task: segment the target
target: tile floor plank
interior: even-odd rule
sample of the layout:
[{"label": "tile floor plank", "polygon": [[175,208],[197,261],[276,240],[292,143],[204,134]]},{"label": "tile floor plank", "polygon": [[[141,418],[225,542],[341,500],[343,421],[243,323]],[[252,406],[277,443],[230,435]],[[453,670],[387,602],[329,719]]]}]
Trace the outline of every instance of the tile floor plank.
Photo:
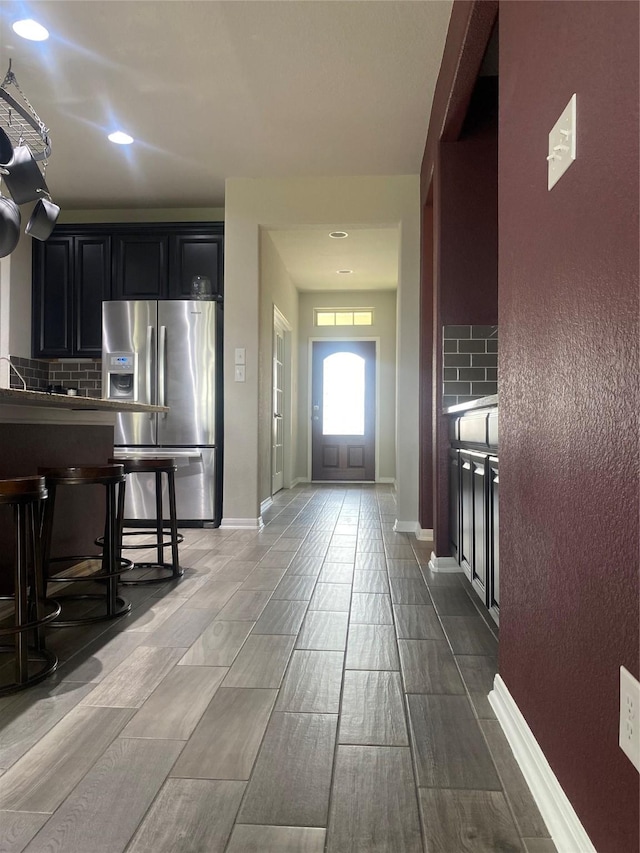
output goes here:
[{"label": "tile floor plank", "polygon": [[497,659],[489,656],[475,655],[456,655],[455,659],[477,715],[481,719],[497,719],[488,699],[488,695],[493,688],[494,677],[497,672]]},{"label": "tile floor plank", "polygon": [[522,841],[523,841],[525,853],[557,853],[557,849],[554,843],[551,839],[531,838],[523,838]]},{"label": "tile floor plank", "polygon": [[384,553],[376,553],[367,552],[363,553],[357,553],[355,561],[355,569],[359,571],[371,571],[386,572],[387,565]]},{"label": "tile floor plank", "polygon": [[186,779],[168,779],[163,787],[133,839],[127,853],[202,853],[223,853],[232,830],[235,818],[246,786],[245,782]]},{"label": "tile floor plank", "polygon": [[241,585],[241,590],[259,590],[270,591],[274,590],[284,575],[286,570],[279,568],[267,568],[258,568],[252,572],[246,580]]},{"label": "tile floor plank", "polygon": [[423,853],[414,779],[409,748],[403,747],[338,746],[327,841],[327,853]]},{"label": "tile floor plank", "polygon": [[185,653],[185,649],[145,646],[138,647],[82,700],[83,705],[136,708],[141,706],[169,671]]},{"label": "tile floor plank", "polygon": [[287,635],[255,635],[251,634],[247,639],[223,681],[223,686],[227,688],[279,688],[295,642],[295,636]]},{"label": "tile floor plank", "polygon": [[21,853],[29,842],[49,818],[49,814],[41,814],[5,811],[0,813],[0,852],[5,853]]},{"label": "tile floor plank", "polygon": [[275,712],[267,729],[263,744],[254,768],[238,818],[238,823],[254,823],[270,825],[326,827],[337,723],[337,715],[285,713]]},{"label": "tile floor plank", "polygon": [[419,787],[456,788],[479,790],[501,790],[501,785],[494,765],[468,700],[465,696],[413,694],[407,697],[418,783]]},{"label": "tile floor plank", "polygon": [[441,640],[445,639],[440,623],[432,606],[424,605],[401,605],[395,604],[393,608],[398,639],[433,640]]},{"label": "tile floor plank", "polygon": [[233,595],[241,587],[241,581],[235,581],[220,579],[218,575],[214,575],[212,579],[203,584],[194,595],[189,598],[189,608],[202,609],[212,611],[218,613]]},{"label": "tile floor plank", "polygon": [[259,618],[271,595],[269,591],[255,590],[237,590],[216,616],[216,620],[221,621],[255,621]]},{"label": "tile floor plank", "polygon": [[343,584],[318,582],[309,606],[309,610],[323,610],[341,612],[349,612],[351,601],[351,584]]},{"label": "tile floor plank", "polygon": [[288,671],[281,688],[276,709],[283,712],[317,713],[338,714],[340,706],[340,698],[344,652],[330,651],[296,650],[292,656]]},{"label": "tile floor plank", "polygon": [[308,601],[311,597],[316,581],[315,576],[305,575],[287,575],[280,581],[273,594],[272,600],[289,600]]},{"label": "tile floor plank", "polygon": [[464,694],[465,689],[448,644],[445,640],[408,640],[400,639],[398,644],[405,691],[409,693]]},{"label": "tile floor plank", "polygon": [[214,696],[171,773],[172,777],[232,780],[248,780],[277,695],[277,690],[242,688],[226,688],[220,687]]},{"label": "tile floor plank", "polygon": [[52,813],[57,808],[127,723],[132,714],[131,709],[117,708],[94,708],[78,706],[71,711],[30,750],[0,777],[0,810],[8,810]]},{"label": "tile floor plank", "polygon": [[231,622],[214,620],[186,652],[184,656],[178,661],[179,665],[223,667],[230,667],[254,625],[254,622]]},{"label": "tile floor plank", "polygon": [[503,794],[495,791],[419,789],[419,794],[428,853],[494,853],[499,850],[508,853],[521,853],[523,848]]},{"label": "tile floor plank", "polygon": [[440,616],[469,616],[478,617],[478,611],[469,595],[460,583],[454,587],[446,587],[446,586],[434,588],[431,593],[434,605]]},{"label": "tile floor plank", "polygon": [[352,596],[350,624],[378,624],[393,625],[393,617],[391,607],[391,600],[389,595],[370,593],[358,593],[354,592]]},{"label": "tile floor plank", "polygon": [[49,853],[53,850],[62,850],[66,853],[122,853],[164,781],[182,747],[182,742],[132,739],[117,739],[105,752],[27,847],[25,853]]},{"label": "tile floor plank", "polygon": [[400,667],[394,629],[393,625],[351,625],[349,631],[346,660],[346,669],[373,670],[399,670]]},{"label": "tile floor plank", "polygon": [[182,666],[173,668],[127,724],[121,733],[122,737],[183,740],[188,739],[228,671],[226,667],[196,667]]},{"label": "tile floor plank", "polygon": [[349,614],[325,611],[308,611],[299,634],[296,649],[329,650],[344,651],[346,644],[348,622]]},{"label": "tile floor plank", "polygon": [[330,583],[351,584],[354,576],[354,570],[353,565],[325,562],[318,578],[318,583]]},{"label": "tile floor plank", "polygon": [[442,624],[454,654],[483,655],[497,657],[498,649],[497,640],[484,621],[480,616],[441,616]]},{"label": "tile floor plank", "polygon": [[426,585],[422,579],[399,577],[390,577],[391,597],[394,604],[407,605],[430,605],[432,601]]},{"label": "tile floor plank", "polygon": [[323,853],[326,833],[325,829],[306,827],[282,827],[258,825],[246,825],[236,824],[229,844],[225,853]]},{"label": "tile floor plank", "polygon": [[190,599],[183,607],[167,618],[157,630],[145,637],[145,645],[150,646],[167,648],[171,647],[184,649],[190,647],[215,618],[216,610],[195,609],[190,606]]},{"label": "tile floor plank", "polygon": [[389,586],[386,572],[366,571],[356,569],[354,573],[353,593],[380,593],[389,594]]},{"label": "tile floor plank", "polygon": [[400,560],[390,559],[387,562],[389,578],[395,577],[416,579],[421,580],[422,578],[418,564],[415,560]]},{"label": "tile floor plank", "polygon": [[297,635],[307,610],[308,604],[306,600],[272,600],[268,602],[261,615],[252,629],[252,634],[282,634]]},{"label": "tile floor plank", "polygon": [[338,740],[339,744],[349,744],[399,746],[408,745],[403,696],[400,674],[396,672],[380,671],[354,671],[345,671]]}]

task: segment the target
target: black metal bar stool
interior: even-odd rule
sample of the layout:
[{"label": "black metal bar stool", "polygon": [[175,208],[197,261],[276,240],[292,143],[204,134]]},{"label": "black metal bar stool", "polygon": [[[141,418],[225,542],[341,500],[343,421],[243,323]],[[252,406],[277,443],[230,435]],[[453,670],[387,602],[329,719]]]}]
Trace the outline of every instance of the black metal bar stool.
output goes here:
[{"label": "black metal bar stool", "polygon": [[[149,584],[163,582],[181,577],[184,573],[179,563],[178,545],[185,539],[178,531],[175,486],[175,473],[178,467],[175,458],[160,457],[154,458],[144,458],[140,457],[115,459],[109,461],[124,465],[125,474],[153,474],[155,478],[155,495],[156,513],[155,522],[150,520],[147,529],[131,530],[122,529],[123,549],[128,550],[148,550],[155,547],[157,558],[155,562],[135,562],[132,568],[144,570],[138,578],[134,573],[129,574],[122,584]],[[162,481],[163,473],[167,478],[169,521],[168,531],[166,533],[163,518]],[[133,536],[149,536],[155,534],[155,544],[127,544],[126,539]],[[171,548],[171,563],[164,561],[164,550],[167,546]],[[122,496],[119,511],[120,518],[124,518],[124,496]],[[144,576],[147,570],[157,570],[152,576]]]},{"label": "black metal bar stool", "polygon": [[[131,611],[131,604],[118,594],[118,581],[122,573],[132,568],[132,562],[121,557],[121,520],[117,510],[124,502],[125,476],[123,466],[118,463],[99,466],[82,466],[62,468],[40,468],[39,473],[45,477],[49,498],[45,508],[42,527],[43,561],[45,576],[50,583],[104,583],[105,593],[65,594],[58,597],[64,608],[65,602],[82,599],[103,601],[105,605],[104,612],[69,618],[63,611],[62,618],[54,621],[52,625],[62,627],[90,624],[116,618]],[[106,505],[102,555],[68,555],[51,557],[51,549],[56,492],[59,487],[84,486],[101,485],[106,488]],[[54,563],[76,564],[100,559],[101,565],[100,571],[84,574],[53,573]]]},{"label": "black metal bar stool", "polygon": [[[8,684],[0,683],[0,695],[9,694],[41,681],[56,670],[58,662],[56,655],[45,648],[43,626],[60,614],[60,604],[51,599],[45,602],[45,586],[40,545],[40,524],[42,503],[48,498],[44,477],[33,476],[4,480],[0,480],[0,505],[12,506],[14,510],[15,550],[15,571],[14,594],[0,596],[1,600],[14,601],[13,613],[0,620],[0,636],[15,636],[14,645],[1,645],[0,652],[14,654],[15,678]],[[36,671],[29,675],[30,661],[41,664]],[[28,633],[33,631],[33,645],[29,645]]]}]

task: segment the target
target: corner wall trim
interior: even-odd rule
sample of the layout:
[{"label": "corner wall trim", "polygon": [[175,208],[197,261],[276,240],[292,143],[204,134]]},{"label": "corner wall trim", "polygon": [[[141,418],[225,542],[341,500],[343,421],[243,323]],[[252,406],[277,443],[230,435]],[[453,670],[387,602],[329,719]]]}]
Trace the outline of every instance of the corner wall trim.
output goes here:
[{"label": "corner wall trim", "polygon": [[265,526],[261,515],[257,518],[223,518],[219,528],[228,529],[253,530],[260,530]]},{"label": "corner wall trim", "polygon": [[433,573],[454,573],[463,571],[455,558],[449,556],[445,557],[437,557],[432,551],[429,563],[429,567]]},{"label": "corner wall trim", "polygon": [[265,513],[273,504],[273,497],[269,497],[261,502],[260,509],[261,515]]},{"label": "corner wall trim", "polygon": [[433,529],[422,529],[418,523],[415,535],[418,540],[423,541],[433,541]]},{"label": "corner wall trim", "polygon": [[596,853],[595,849],[527,723],[500,675],[496,675],[493,688],[488,697],[511,748],[559,853]]},{"label": "corner wall trim", "polygon": [[387,484],[394,485],[395,487],[395,482],[396,482],[394,477],[380,477],[376,478],[375,482],[379,484]]}]

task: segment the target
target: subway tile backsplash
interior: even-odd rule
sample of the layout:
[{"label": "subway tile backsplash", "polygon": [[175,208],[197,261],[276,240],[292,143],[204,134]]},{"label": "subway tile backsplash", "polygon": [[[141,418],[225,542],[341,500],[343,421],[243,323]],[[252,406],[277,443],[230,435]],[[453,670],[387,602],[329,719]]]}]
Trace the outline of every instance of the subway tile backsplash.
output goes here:
[{"label": "subway tile backsplash", "polygon": [[[46,391],[49,386],[60,385],[67,389],[72,388],[78,389],[78,395],[98,398],[102,396],[101,365],[101,360],[68,360],[46,361],[12,356],[11,361],[21,373],[26,381],[28,390]],[[22,389],[22,383],[14,371],[10,370],[10,388]]]},{"label": "subway tile backsplash", "polygon": [[443,357],[443,406],[447,407],[497,393],[498,326],[475,325],[461,326],[444,326]]}]

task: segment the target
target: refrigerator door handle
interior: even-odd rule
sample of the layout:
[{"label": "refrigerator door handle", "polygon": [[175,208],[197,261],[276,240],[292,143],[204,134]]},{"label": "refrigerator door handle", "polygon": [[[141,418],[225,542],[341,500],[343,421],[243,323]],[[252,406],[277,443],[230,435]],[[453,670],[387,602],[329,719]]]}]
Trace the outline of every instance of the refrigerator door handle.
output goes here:
[{"label": "refrigerator door handle", "polygon": [[[153,326],[149,325],[147,327],[146,340],[146,350],[145,354],[146,364],[146,388],[147,398],[146,402],[153,404],[154,402],[152,390],[152,355],[153,333]],[[150,413],[148,417],[153,418],[153,413]]]},{"label": "refrigerator door handle", "polygon": [[[167,330],[165,325],[160,326],[159,347],[158,372],[158,405],[163,406],[167,406],[166,399],[166,344]],[[163,418],[167,418],[167,412],[161,414]]]}]

